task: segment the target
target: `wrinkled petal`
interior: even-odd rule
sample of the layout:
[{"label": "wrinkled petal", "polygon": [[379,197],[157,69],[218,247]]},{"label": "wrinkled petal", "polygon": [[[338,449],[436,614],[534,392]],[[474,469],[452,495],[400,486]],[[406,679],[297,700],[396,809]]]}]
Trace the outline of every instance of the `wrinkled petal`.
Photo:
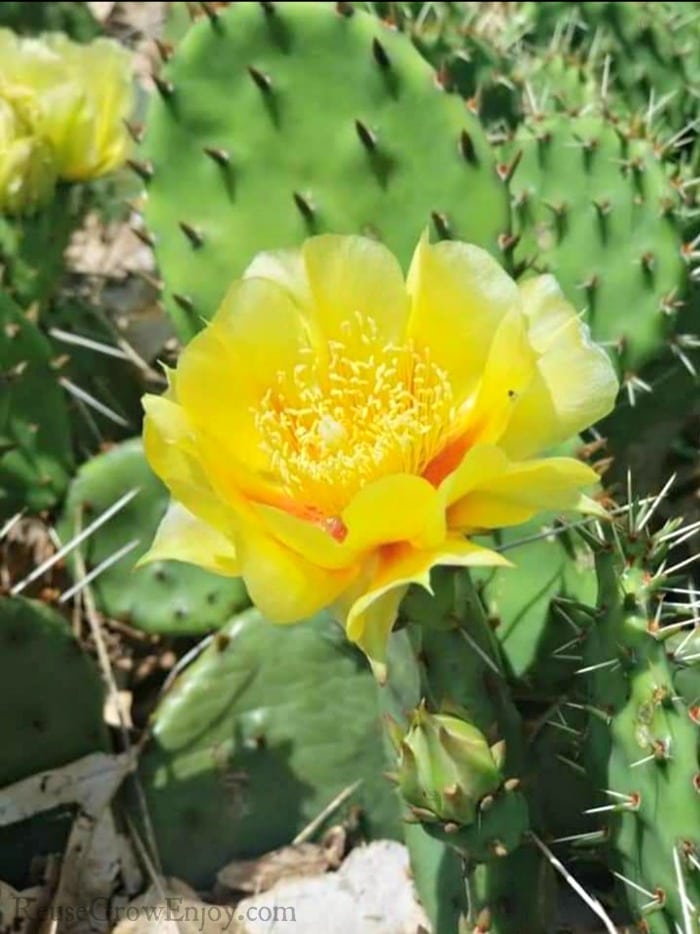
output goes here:
[{"label": "wrinkled petal", "polygon": [[475,389],[481,376],[494,336],[502,318],[511,310],[520,306],[519,292],[514,282],[487,252],[475,246],[458,242],[444,241],[432,246],[425,235],[421,239],[414,255],[408,275],[407,286],[412,302],[409,332],[419,350],[428,349],[433,362],[446,371],[459,402]]},{"label": "wrinkled petal", "polygon": [[[325,340],[341,342],[360,358],[364,358],[374,345],[382,346],[402,341],[405,335],[408,316],[408,300],[401,268],[393,254],[384,245],[365,237],[328,234],[311,238],[304,244],[302,252],[314,305],[314,313]],[[375,335],[357,326],[358,315],[371,320],[376,329]]]},{"label": "wrinkled petal", "polygon": [[386,678],[386,649],[389,636],[397,616],[399,604],[409,585],[415,582],[430,591],[430,571],[437,566],[507,566],[511,563],[500,554],[453,535],[436,548],[417,550],[406,544],[397,545],[382,549],[375,573],[366,591],[356,598],[348,611],[345,623],[348,638],[356,643],[367,655],[376,677],[382,683]]},{"label": "wrinkled petal", "polygon": [[137,565],[163,560],[175,560],[194,564],[216,573],[228,576],[238,576],[240,572],[234,542],[216,529],[203,522],[178,503],[172,502],[161,521],[150,549],[139,561]]},{"label": "wrinkled petal", "polygon": [[531,345],[538,355],[537,374],[529,390],[517,404],[501,443],[510,456],[521,458],[553,446],[573,436],[586,427],[593,424],[612,410],[619,387],[614,369],[604,349],[591,342],[588,330],[565,299],[553,276],[541,276],[527,281],[520,286],[525,314],[529,321],[529,337]]},{"label": "wrinkled petal", "polygon": [[325,569],[306,560],[265,533],[251,526],[246,525],[236,542],[241,573],[252,601],[272,622],[281,623],[295,622],[311,615],[330,605],[351,582],[356,572],[354,569],[340,571]]},{"label": "wrinkled petal", "polygon": [[497,476],[478,485],[448,509],[448,526],[453,529],[470,530],[498,528],[522,523],[542,511],[576,509],[580,505],[581,488],[598,482],[598,475],[588,466],[575,459],[557,457],[512,464]]}]

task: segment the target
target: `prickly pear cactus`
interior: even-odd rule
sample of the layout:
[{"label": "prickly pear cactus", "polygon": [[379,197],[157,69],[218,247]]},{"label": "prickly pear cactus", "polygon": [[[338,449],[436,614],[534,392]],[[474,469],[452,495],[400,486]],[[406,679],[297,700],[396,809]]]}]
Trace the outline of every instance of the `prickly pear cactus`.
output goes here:
[{"label": "prickly pear cactus", "polygon": [[469,894],[465,886],[462,859],[455,850],[428,834],[421,824],[406,822],[404,826],[404,842],[409,851],[412,877],[420,900],[431,923],[433,934],[452,934],[459,929],[460,917],[468,915],[469,908]]},{"label": "prickly pear cactus", "polygon": [[598,813],[609,857],[639,929],[655,934],[697,931],[700,924],[700,822],[697,708],[676,693],[672,638],[677,638],[678,626],[666,622],[662,595],[675,563],[668,552],[685,531],[669,524],[654,536],[647,532],[641,511],[632,515],[629,526],[620,526],[597,546],[596,564],[599,581],[598,619],[587,635],[581,672],[588,720],[583,746],[583,763],[599,791]]},{"label": "prickly pear cactus", "polygon": [[515,564],[514,568],[475,570],[473,575],[501,646],[509,677],[535,689],[544,687],[549,690],[567,680],[576,664],[577,626],[571,619],[566,606],[571,599],[595,603],[597,586],[589,550],[572,533],[562,532],[553,518],[550,523],[532,522],[498,532],[498,543]]},{"label": "prickly pear cactus", "polygon": [[584,812],[596,802],[594,790],[578,759],[577,741],[580,716],[569,710],[565,721],[549,713],[583,663],[582,647],[588,627],[594,622],[592,614],[581,614],[579,604],[596,604],[597,582],[590,549],[575,533],[563,530],[552,517],[549,523],[532,522],[498,533],[498,542],[515,566],[507,569],[474,570],[473,574],[500,645],[509,680],[529,704],[525,728],[528,739],[525,770],[531,779],[529,790],[539,825],[546,836],[564,836],[585,830],[589,821]]},{"label": "prickly pear cactus", "polygon": [[[43,604],[21,598],[0,597],[0,700],[3,712],[2,755],[0,759],[0,788],[42,771],[59,767],[90,753],[109,749],[103,719],[103,687],[95,665],[81,650],[64,618]],[[45,853],[62,853],[71,824],[70,815],[54,813],[0,828],[0,878],[20,888],[27,884],[30,861]]]},{"label": "prickly pear cactus", "polygon": [[37,511],[52,506],[65,490],[72,466],[68,415],[64,393],[58,382],[58,375],[52,368],[52,355],[49,343],[29,318],[7,297],[0,294],[0,433],[0,519],[22,508]]},{"label": "prickly pear cactus", "polygon": [[[397,780],[412,819],[418,821],[426,832],[455,850],[462,858],[465,883],[470,894],[468,910],[463,914],[472,930],[491,930],[511,934],[542,934],[547,928],[551,900],[542,887],[549,873],[541,872],[541,858],[527,839],[531,815],[520,781],[526,768],[525,746],[521,720],[508,691],[500,649],[467,573],[439,568],[433,575],[434,597],[411,591],[402,612],[412,638],[426,706],[437,729],[421,729],[421,708],[413,715],[413,725],[397,723],[391,727],[392,740],[399,746]],[[487,768],[475,768],[472,752],[439,731],[439,717],[464,721],[460,732],[479,737],[480,763]],[[501,898],[511,858],[530,879],[539,879],[542,884],[516,888],[509,900]],[[449,916],[444,918],[439,931],[452,934],[457,930]],[[438,741],[425,744],[409,740],[419,734],[438,737]],[[469,785],[473,789],[466,808],[464,789]],[[409,838],[409,845],[420,848],[421,841]],[[418,885],[429,885],[430,875]],[[424,801],[430,799],[434,803],[426,808]],[[425,746],[419,758],[415,750]]]},{"label": "prickly pear cactus", "polygon": [[514,209],[514,232],[520,239],[518,257],[538,270],[551,270],[574,305],[585,310],[595,339],[616,351],[620,366],[628,382],[638,368],[663,352],[672,340],[677,308],[685,289],[687,269],[683,256],[683,238],[677,215],[680,205],[679,193],[650,141],[637,138],[598,115],[575,116],[560,113],[532,118],[518,129],[512,146],[507,147],[508,158],[523,153],[512,179],[511,191]]},{"label": "prickly pear cactus", "polygon": [[61,378],[70,382],[71,428],[75,447],[84,457],[98,449],[102,443],[130,438],[140,429],[143,414],[141,399],[147,387],[143,371],[127,357],[120,355],[116,330],[99,308],[76,295],[60,294],[53,299],[43,321],[52,345],[58,373]]},{"label": "prickly pear cactus", "polygon": [[181,676],[154,713],[151,744],[141,758],[141,773],[165,871],[197,885],[208,885],[217,869],[233,858],[255,856],[288,842],[339,793],[355,781],[363,781],[350,800],[363,808],[367,826],[374,835],[400,835],[398,801],[383,773],[389,762],[383,744],[377,687],[364,659],[346,643],[343,634],[326,616],[282,629],[269,623],[254,609],[231,620],[202,654]]},{"label": "prickly pear cactus", "polygon": [[45,0],[9,0],[0,4],[0,27],[8,27],[21,34],[35,35],[42,32],[55,31],[64,32],[77,41],[86,42],[99,35],[100,29],[87,4],[83,2],[45,2]]},{"label": "prickly pear cactus", "polygon": [[457,97],[448,95],[437,83],[433,72],[408,39],[367,14],[336,3],[264,3],[244,2],[202,18],[191,27],[162,71],[148,116],[146,136],[137,170],[145,180],[147,195],[145,214],[168,291],[167,302],[179,334],[186,339],[215,311],[228,285],[261,250],[295,245],[314,232],[375,234],[407,264],[419,230],[431,225],[442,236],[454,236],[497,252],[500,242],[508,245],[508,200],[482,129]]},{"label": "prickly pear cactus", "polygon": [[697,625],[687,631],[681,631],[665,640],[666,650],[673,666],[673,680],[674,688],[688,706],[689,711],[700,718],[700,619]]},{"label": "prickly pear cactus", "polygon": [[625,97],[630,108],[644,108],[655,105],[677,130],[694,114],[700,77],[700,58],[697,45],[697,4],[670,2],[658,3],[584,2],[523,3],[529,23],[526,28],[530,42],[555,44],[563,51],[578,52],[589,69],[602,68],[606,57],[609,61],[610,79]]},{"label": "prickly pear cactus", "polygon": [[150,632],[174,634],[195,634],[216,628],[249,603],[243,584],[238,578],[225,578],[179,562],[163,561],[136,568],[135,564],[148,547],[168,506],[168,492],[146,464],[140,439],[131,439],[92,459],[81,467],[69,490],[58,531],[63,541],[68,541],[76,532],[76,520],[82,521],[82,528],[132,490],[135,496],[123,509],[91,535],[83,547],[86,564],[89,570],[107,561],[108,565],[95,580],[93,587],[98,606],[108,615]]},{"label": "prickly pear cactus", "polygon": [[3,754],[0,763],[0,788],[40,771],[60,766],[91,752],[106,749],[106,733],[102,717],[103,687],[95,665],[81,650],[64,618],[41,603],[20,598],[1,597],[0,602],[0,678],[5,725],[3,731]]},{"label": "prickly pear cactus", "polygon": [[83,192],[60,185],[56,190],[53,197],[38,212],[25,216],[0,216],[0,265],[3,271],[3,286],[6,292],[24,308],[36,304],[41,310],[45,307],[61,278],[64,268],[63,256],[72,231],[77,225],[82,212]]},{"label": "prickly pear cactus", "polygon": [[432,934],[451,934],[463,930],[464,918],[470,926],[465,929],[480,934],[547,934],[552,929],[545,927],[551,914],[555,896],[554,877],[548,863],[540,859],[537,851],[529,847],[521,847],[515,852],[499,859],[475,865],[465,881],[463,863],[456,850],[428,834],[422,825],[406,823],[403,837],[410,854],[412,875],[421,901],[432,926]]}]

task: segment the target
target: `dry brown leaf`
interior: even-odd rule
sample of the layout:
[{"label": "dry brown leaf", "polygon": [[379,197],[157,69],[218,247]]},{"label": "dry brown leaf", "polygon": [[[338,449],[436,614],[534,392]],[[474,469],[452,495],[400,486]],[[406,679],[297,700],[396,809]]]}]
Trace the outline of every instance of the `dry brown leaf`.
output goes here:
[{"label": "dry brown leaf", "polygon": [[281,848],[256,859],[233,861],[217,873],[217,882],[219,887],[227,890],[257,894],[266,891],[282,879],[320,875],[329,869],[327,856],[322,846],[310,842]]},{"label": "dry brown leaf", "polygon": [[83,813],[94,819],[98,817],[125,777],[135,766],[135,756],[130,754],[114,755],[94,753],[59,768],[40,773],[17,782],[0,790],[0,826],[17,822],[64,804],[79,804]]},{"label": "dry brown leaf", "polygon": [[224,894],[228,892],[243,892],[255,894],[266,891],[283,879],[314,876],[321,874],[340,865],[346,844],[346,832],[341,826],[329,829],[321,844],[309,843],[292,844],[273,851],[255,859],[233,861],[217,873],[217,887],[214,894]]}]

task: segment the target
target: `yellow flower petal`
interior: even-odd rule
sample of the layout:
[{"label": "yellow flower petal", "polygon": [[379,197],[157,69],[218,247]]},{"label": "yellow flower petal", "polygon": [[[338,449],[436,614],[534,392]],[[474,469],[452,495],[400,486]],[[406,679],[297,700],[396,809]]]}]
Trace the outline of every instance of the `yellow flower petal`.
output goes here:
[{"label": "yellow flower petal", "polygon": [[467,427],[466,432],[472,443],[488,444],[499,440],[507,427],[519,399],[526,394],[535,374],[536,358],[529,344],[525,318],[519,309],[513,309],[503,317],[494,335],[481,382],[473,409],[466,414]]},{"label": "yellow flower petal", "polygon": [[398,615],[400,604],[409,589],[409,584],[395,586],[375,598],[362,613],[355,617],[355,624],[362,627],[362,632],[355,642],[366,656],[378,683],[385,684],[387,679],[386,651],[390,634]]},{"label": "yellow flower petal", "polygon": [[312,306],[313,302],[306,269],[301,251],[297,249],[285,249],[274,251],[266,251],[259,254],[255,257],[244,272],[244,278],[259,278],[271,280],[288,292],[299,307],[308,311]]},{"label": "yellow flower petal", "polygon": [[517,404],[501,442],[510,457],[522,458],[546,449],[569,438],[612,411],[619,386],[613,366],[604,350],[590,341],[588,330],[567,302],[553,277],[542,276],[526,281],[521,287],[523,306],[529,322],[529,340],[538,357],[537,374],[529,390]]},{"label": "yellow flower petal", "polygon": [[142,400],[146,414],[144,424],[144,451],[150,466],[166,485],[174,497],[202,520],[224,532],[230,531],[232,527],[225,509],[216,496],[195,452],[193,431],[185,412],[179,405],[164,397],[148,395]]},{"label": "yellow flower petal", "polygon": [[178,503],[172,502],[161,521],[154,540],[148,552],[138,561],[138,566],[155,561],[164,560],[174,560],[192,563],[226,576],[236,576],[240,574],[234,543],[217,530],[203,522]]},{"label": "yellow flower petal", "polygon": [[252,601],[272,622],[281,623],[295,622],[309,616],[330,605],[350,584],[356,573],[354,569],[341,571],[324,569],[306,560],[265,533],[251,526],[246,525],[237,539],[237,552],[242,575]]},{"label": "yellow flower petal", "polygon": [[511,464],[505,471],[475,487],[448,509],[448,524],[450,528],[465,530],[488,529],[514,525],[526,521],[540,511],[576,509],[580,503],[581,488],[596,483],[599,477],[590,467],[574,459],[558,457]]},{"label": "yellow flower petal", "polygon": [[409,332],[418,349],[429,348],[432,361],[446,371],[452,383],[456,398],[461,401],[475,389],[481,377],[495,333],[502,318],[511,310],[521,305],[517,285],[487,252],[473,245],[447,241],[431,246],[425,234],[420,240],[412,261],[407,281],[407,287],[412,300]]},{"label": "yellow flower petal", "polygon": [[2,90],[0,79],[0,214],[29,213],[50,199],[53,195],[56,179],[56,169],[52,151],[48,141],[36,133],[34,122],[36,105],[31,95],[20,93],[14,95]]},{"label": "yellow flower petal", "polygon": [[63,178],[74,181],[85,181],[104,175],[123,164],[130,146],[130,140],[125,124],[130,117],[133,103],[131,55],[123,46],[109,39],[99,38],[88,44],[74,43],[58,32],[45,38],[46,43],[63,60],[67,72],[65,85],[46,89],[44,128],[56,151],[59,175]]},{"label": "yellow flower petal", "polygon": [[420,477],[407,474],[394,474],[377,480],[362,489],[343,512],[342,519],[349,532],[345,544],[348,548],[358,551],[365,550],[390,542],[409,542],[418,547],[430,547],[445,539],[444,511],[438,493],[432,485]]},{"label": "yellow flower petal", "polygon": [[439,489],[445,505],[451,505],[472,490],[485,484],[507,470],[510,465],[508,459],[500,448],[494,445],[477,445],[468,451],[455,471],[448,475],[441,483]]},{"label": "yellow flower petal", "polygon": [[51,33],[38,38],[8,38],[8,32],[3,29],[0,33],[0,85],[30,93],[36,103],[35,132],[50,143],[59,178],[72,181],[88,181],[118,168],[124,161],[130,146],[130,139],[125,123],[131,115],[133,100],[131,55],[122,45],[110,39],[99,38],[88,44],[73,42],[61,33]]},{"label": "yellow flower petal", "polygon": [[252,470],[269,471],[269,456],[261,443],[261,436],[255,422],[255,412],[268,389],[275,386],[278,373],[292,372],[308,342],[307,334],[296,304],[281,286],[270,280],[250,278],[238,281],[229,291],[211,324],[194,338],[181,356],[177,370],[177,398],[194,424],[205,426],[208,434],[218,440],[221,459],[238,459]]},{"label": "yellow flower petal", "polygon": [[[326,234],[306,240],[302,252],[314,305],[314,313],[324,337],[328,340],[341,342],[361,358],[366,357],[374,345],[384,345],[401,341],[405,335],[408,316],[408,301],[401,268],[392,253],[381,244],[366,237]],[[376,332],[358,326],[362,320],[369,319]]]},{"label": "yellow flower petal", "polygon": [[344,621],[348,638],[356,643],[367,655],[376,677],[382,683],[386,677],[386,649],[389,635],[396,619],[399,604],[409,585],[414,582],[430,590],[430,571],[437,566],[507,566],[511,563],[500,554],[454,535],[435,549],[417,550],[408,545],[396,545],[382,550],[376,571],[367,590],[353,602]]},{"label": "yellow flower petal", "polygon": [[322,568],[337,569],[346,568],[359,559],[359,553],[348,548],[345,543],[333,537],[332,531],[334,527],[332,523],[327,523],[324,528],[323,519],[312,520],[291,513],[283,509],[264,504],[258,503],[253,506],[264,525],[274,537],[287,547]]},{"label": "yellow flower petal", "polygon": [[206,459],[215,460],[211,453],[212,444],[196,432],[182,407],[168,398],[146,395],[143,400],[146,417],[144,423],[144,452],[151,467],[169,489],[173,497],[201,520],[231,539],[242,522],[255,523],[255,517],[249,502],[237,487],[231,464],[228,476],[223,478],[207,468]]},{"label": "yellow flower petal", "polygon": [[402,541],[409,542],[418,547],[429,547],[444,540],[446,532],[444,508],[436,490],[422,478],[407,474],[385,476],[363,488],[353,499],[341,516],[327,518],[292,514],[288,511],[265,504],[255,504],[255,510],[271,533],[281,542],[307,559],[325,568],[334,569],[346,568],[359,562],[363,554],[381,545]]}]

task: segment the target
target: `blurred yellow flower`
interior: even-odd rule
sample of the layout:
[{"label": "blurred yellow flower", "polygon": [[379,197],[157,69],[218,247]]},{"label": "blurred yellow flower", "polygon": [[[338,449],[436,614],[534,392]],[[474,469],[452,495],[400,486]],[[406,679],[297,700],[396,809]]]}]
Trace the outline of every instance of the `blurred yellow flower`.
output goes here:
[{"label": "blurred yellow flower", "polygon": [[7,30],[0,30],[0,95],[20,92],[32,95],[35,104],[34,133],[47,141],[52,148],[58,176],[65,181],[87,181],[108,173],[122,164],[128,152],[129,137],[125,122],[131,114],[133,100],[130,55],[126,49],[111,40],[99,38],[88,45],[75,43],[62,34],[47,34],[38,38],[22,38]]},{"label": "blurred yellow flower", "polygon": [[500,555],[469,540],[477,531],[521,523],[540,511],[584,508],[591,503],[580,491],[598,479],[589,466],[565,457],[534,459],[533,455],[573,435],[611,410],[619,385],[605,351],[589,342],[588,333],[552,278],[544,275],[518,286],[486,251],[464,243],[419,241],[406,281],[395,258],[384,246],[363,237],[326,235],[308,239],[300,251],[261,254],[232,287],[211,324],[185,348],[164,397],[146,396],[145,446],[149,462],[170,489],[175,503],[164,519],[148,558],[188,560],[224,574],[242,574],[254,602],[271,620],[290,623],[331,605],[350,638],[366,652],[379,679],[385,676],[385,647],[402,598],[411,582],[429,587],[430,570],[435,567],[507,564]]},{"label": "blurred yellow flower", "polygon": [[32,101],[21,95],[16,97],[4,96],[0,92],[0,213],[21,213],[30,211],[49,199],[54,189],[56,174],[50,147],[46,141],[34,134],[32,119]]}]

